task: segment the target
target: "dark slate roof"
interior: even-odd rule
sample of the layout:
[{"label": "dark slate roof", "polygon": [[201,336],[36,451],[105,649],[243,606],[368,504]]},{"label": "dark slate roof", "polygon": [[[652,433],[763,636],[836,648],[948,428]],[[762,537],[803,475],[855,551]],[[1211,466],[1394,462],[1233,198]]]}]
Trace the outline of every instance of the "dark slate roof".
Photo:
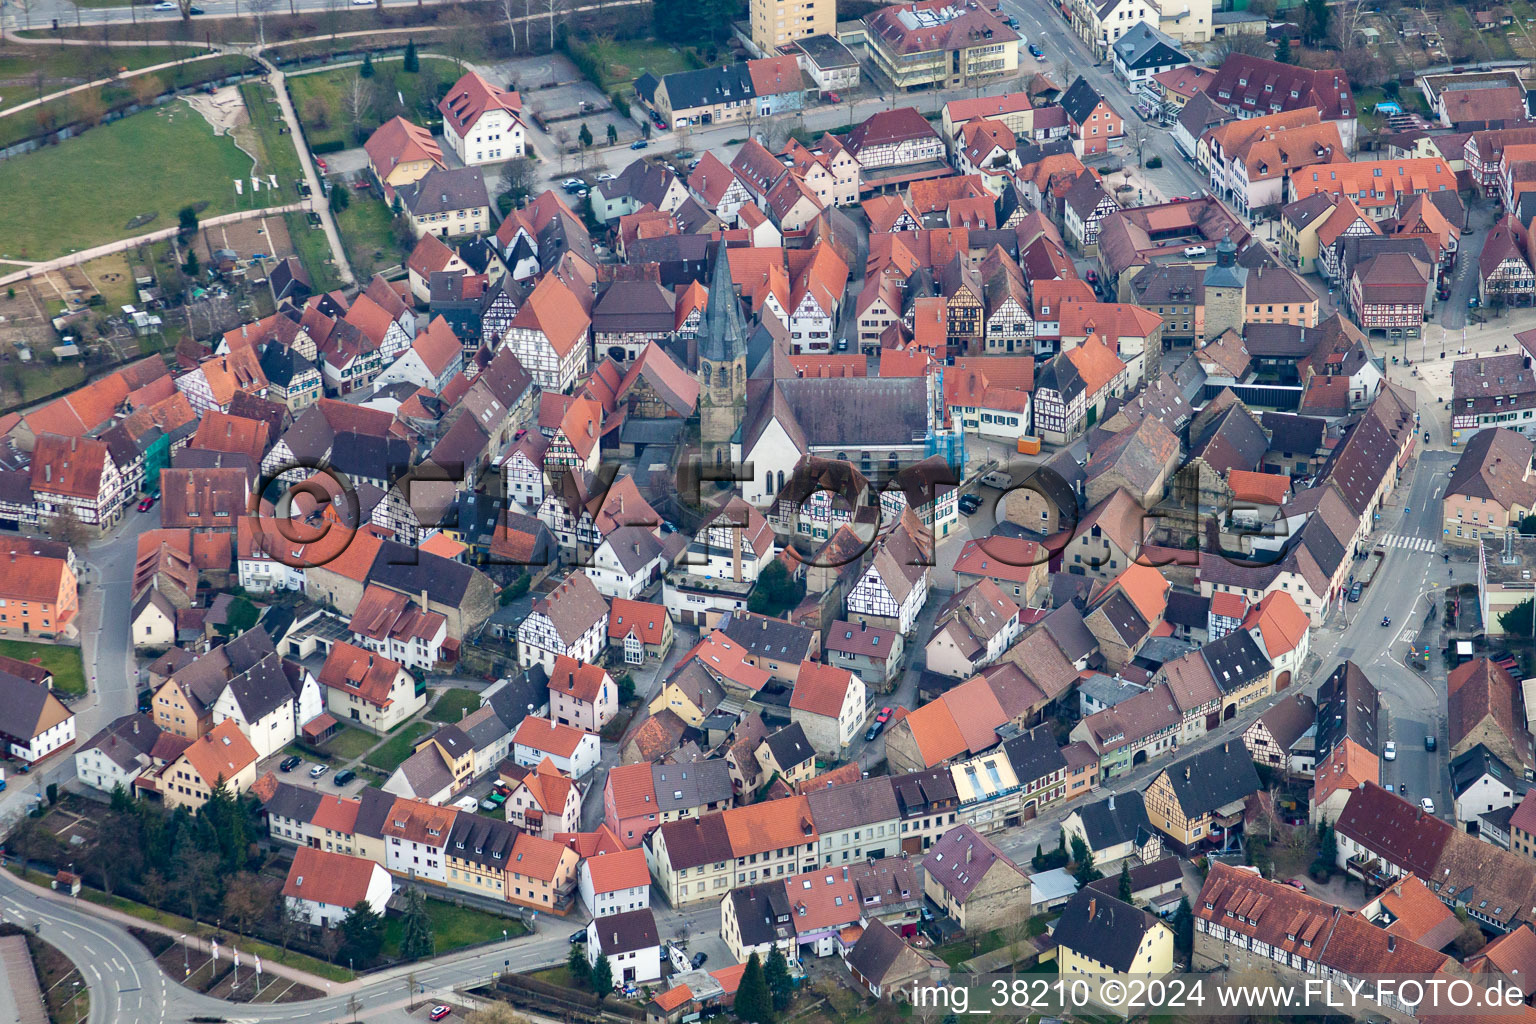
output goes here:
[{"label": "dark slate roof", "polygon": [[1165,770],[1185,816],[1192,818],[1213,811],[1242,799],[1258,790],[1259,783],[1255,767],[1247,748],[1239,739],[1208,748],[1178,762]]},{"label": "dark slate roof", "polygon": [[1489,775],[1512,789],[1517,776],[1503,760],[1499,758],[1480,742],[1450,762],[1449,769],[1453,793],[1458,797],[1485,775]]},{"label": "dark slate roof", "polygon": [[1271,737],[1282,750],[1289,750],[1316,722],[1316,703],[1308,694],[1294,692],[1271,708],[1260,717]]},{"label": "dark slate roof", "polygon": [[460,605],[477,571],[473,567],[391,541],[384,541],[380,546],[368,576],[368,581],[413,596],[426,592],[429,600],[456,607]]},{"label": "dark slate roof", "polygon": [[94,734],[80,749],[85,750],[96,749],[121,767],[126,769],[135,763],[138,755],[148,755],[162,731],[154,722],[151,716],[143,713],[134,713],[117,719]]},{"label": "dark slate roof", "polygon": [[336,433],[329,459],[330,466],[354,478],[382,480],[391,483],[408,470],[412,463],[412,444],[401,438],[345,431]]},{"label": "dark slate roof", "polygon": [[1164,927],[1150,914],[1107,894],[1082,889],[1069,900],[1056,924],[1054,935],[1057,946],[1072,950],[1108,966],[1116,972],[1129,973],[1134,966],[1135,957],[1146,934],[1155,928]]},{"label": "dark slate roof", "polygon": [[729,895],[734,907],[740,939],[746,948],[788,939],[794,935],[788,898],[784,883],[779,881],[741,887],[732,890]]},{"label": "dark slate roof", "polygon": [[761,656],[780,661],[795,662],[806,660],[815,637],[815,631],[789,621],[756,614],[728,613],[717,625],[717,630],[744,649],[749,656]]},{"label": "dark slate roof", "polygon": [[1316,759],[1319,764],[1326,759],[1337,743],[1348,737],[1375,755],[1380,753],[1377,736],[1379,697],[1377,690],[1360,668],[1351,661],[1346,661],[1332,672],[1319,688],[1317,696],[1317,733],[1315,743]]},{"label": "dark slate roof", "polygon": [[724,103],[739,102],[753,97],[755,93],[747,64],[742,63],[723,67],[697,69],[669,74],[663,78],[672,111],[676,111]]},{"label": "dark slate roof", "polygon": [[274,343],[267,343],[260,347],[259,364],[268,381],[286,390],[294,381],[307,374],[318,372],[313,363],[300,353],[289,347]]},{"label": "dark slate roof", "polygon": [[304,822],[310,821],[323,798],[323,793],[284,782],[279,782],[273,795],[261,808],[270,816],[278,816]]},{"label": "dark slate roof", "polygon": [[733,791],[728,762],[723,758],[708,758],[683,764],[652,764],[652,779],[658,812],[696,808],[731,798]]},{"label": "dark slate roof", "polygon": [[395,187],[405,207],[418,217],[468,209],[488,208],[490,204],[483,172],[478,168],[464,168],[448,169],[434,167],[418,182]]},{"label": "dark slate roof", "polygon": [[449,838],[449,850],[453,856],[496,869],[505,868],[509,861],[515,840],[520,830],[514,825],[504,820],[491,818],[478,814],[461,814],[456,816]]},{"label": "dark slate roof", "polygon": [[1091,850],[1101,850],[1137,840],[1138,835],[1150,834],[1151,826],[1146,813],[1142,794],[1135,790],[1112,795],[1095,803],[1082,806],[1076,809]]},{"label": "dark slate roof", "polygon": [[1067,763],[1049,727],[1039,727],[1004,742],[1003,749],[1020,783],[1027,786],[1032,781],[1044,778],[1056,771],[1065,768]]},{"label": "dark slate roof", "polygon": [[767,744],[777,764],[784,770],[814,757],[815,753],[814,749],[807,739],[800,724],[796,722],[766,737],[763,742]]},{"label": "dark slate roof", "polygon": [[1281,412],[1264,412],[1261,416],[1262,425],[1270,434],[1269,451],[1309,455],[1321,449],[1326,425],[1324,419]]},{"label": "dark slate roof", "polygon": [[1249,630],[1238,629],[1217,640],[1207,643],[1200,651],[1214,681],[1224,694],[1238,690],[1271,671],[1271,664]]},{"label": "dark slate roof", "polygon": [[1173,624],[1190,628],[1206,629],[1207,625],[1210,599],[1197,594],[1175,588],[1169,592],[1165,614],[1165,620]]},{"label": "dark slate roof", "polygon": [[1066,110],[1070,119],[1077,124],[1083,125],[1103,99],[1083,77],[1079,76],[1071,85],[1059,100],[1059,105]]},{"label": "dark slate roof", "polygon": [[601,953],[611,958],[619,954],[660,946],[659,935],[653,912],[648,908],[604,916],[593,921],[589,928],[595,931]]},{"label": "dark slate roof", "polygon": [[234,677],[229,681],[228,686],[247,723],[253,725],[270,712],[293,699],[293,691],[280,658],[275,652],[268,655],[249,670]]}]

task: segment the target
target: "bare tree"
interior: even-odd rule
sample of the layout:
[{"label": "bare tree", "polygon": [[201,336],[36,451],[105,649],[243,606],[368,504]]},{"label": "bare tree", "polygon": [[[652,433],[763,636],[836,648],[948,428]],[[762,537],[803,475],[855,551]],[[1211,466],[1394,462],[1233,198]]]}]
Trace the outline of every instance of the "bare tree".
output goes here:
[{"label": "bare tree", "polygon": [[1135,147],[1138,160],[1138,167],[1145,168],[1145,159],[1144,148],[1151,135],[1148,124],[1140,121],[1132,122],[1128,118],[1125,122],[1125,134],[1128,142]]},{"label": "bare tree", "polygon": [[238,934],[247,935],[249,924],[260,917],[270,898],[257,875],[247,871],[241,871],[228,880],[223,903],[223,915],[234,924]]},{"label": "bare tree", "polygon": [[1071,61],[1063,55],[1055,62],[1054,67],[1059,80],[1056,84],[1064,90],[1070,87],[1075,68]]},{"label": "bare tree", "polygon": [[162,909],[167,892],[167,885],[165,877],[159,870],[152,868],[144,874],[139,886],[142,897],[157,913]]},{"label": "bare tree", "polygon": [[[265,19],[277,6],[278,0],[247,0],[248,5],[257,23],[259,47],[265,48]],[[293,0],[288,0],[292,5]]]},{"label": "bare tree", "polygon": [[1244,33],[1229,33],[1224,35],[1215,47],[1216,60],[1213,66],[1218,65],[1234,54],[1267,57],[1272,55],[1263,35]]},{"label": "bare tree", "polygon": [[[500,0],[500,8],[508,28],[510,43],[514,53],[517,47],[517,17],[516,10],[520,0]],[[522,6],[526,8],[529,0],[521,0]]]},{"label": "bare tree", "polygon": [[24,20],[24,27],[30,29],[30,17],[34,0],[10,0],[13,6],[19,8]]},{"label": "bare tree", "polygon": [[566,0],[536,0],[540,11],[547,14],[549,30],[549,45],[552,51],[555,46],[556,26],[558,21],[563,21],[566,14]]},{"label": "bare tree", "polygon": [[146,106],[164,91],[163,81],[154,75],[140,75],[130,79],[130,86],[136,101],[142,106]]},{"label": "bare tree", "polygon": [[373,103],[373,89],[367,80],[354,73],[350,80],[343,85],[342,102],[354,135],[360,142],[364,136],[363,127],[371,115]]},{"label": "bare tree", "polygon": [[90,540],[90,531],[80,519],[71,505],[62,505],[49,523],[48,532],[52,538],[66,544],[78,553],[84,552]]}]

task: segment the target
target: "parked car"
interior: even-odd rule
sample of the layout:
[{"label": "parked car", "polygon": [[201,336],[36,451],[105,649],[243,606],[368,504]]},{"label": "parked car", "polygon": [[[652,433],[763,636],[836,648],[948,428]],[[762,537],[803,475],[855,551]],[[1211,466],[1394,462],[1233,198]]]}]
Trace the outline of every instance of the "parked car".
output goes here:
[{"label": "parked car", "polygon": [[840,102],[840,95],[834,91],[827,94],[827,98],[829,102],[835,104]]},{"label": "parked car", "polygon": [[586,929],[579,929],[571,934],[569,938],[569,943],[573,945],[580,944],[585,944],[587,940],[587,933]]},{"label": "parked car", "polygon": [[1304,883],[1296,879],[1295,878],[1282,880],[1284,884],[1304,892],[1307,891]]},{"label": "parked car", "polygon": [[296,755],[290,755],[281,762],[279,766],[280,772],[287,773],[291,771],[302,763],[302,759]]},{"label": "parked car", "polygon": [[156,502],[153,497],[147,496],[139,502],[137,507],[139,512],[148,512]]},{"label": "parked car", "polygon": [[632,143],[629,148],[633,150],[642,150],[649,147],[649,142],[643,139],[639,139]]},{"label": "parked car", "polygon": [[309,774],[312,779],[318,779],[329,771],[329,767],[323,764],[312,767]]},{"label": "parked car", "polygon": [[887,723],[890,719],[893,713],[893,707],[886,706],[881,708],[880,712],[876,715],[876,720],[881,723]]},{"label": "parked car", "polygon": [[[450,1007],[446,1005],[437,1005],[431,1011],[428,1018],[432,1021],[439,1021],[449,1016],[452,1012]],[[355,5],[359,0],[352,0]],[[371,3],[371,0],[364,1]]]},{"label": "parked car", "polygon": [[169,0],[162,0],[162,2],[156,3],[153,8],[155,11],[175,11],[179,10],[178,4]]},{"label": "parked car", "polygon": [[1389,761],[1395,760],[1397,755],[1396,746],[1394,741],[1388,741],[1383,748],[1383,759]]},{"label": "parked car", "polygon": [[319,170],[323,174],[328,172],[328,166],[325,160],[317,156],[315,162]]},{"label": "parked car", "polygon": [[692,957],[691,966],[696,970],[702,967],[708,958],[706,952],[698,952]]},{"label": "parked car", "polygon": [[609,172],[598,173],[596,179],[598,182],[602,182],[616,180],[616,175]]},{"label": "parked car", "polygon": [[1350,587],[1348,594],[1348,600],[1351,602],[1358,602],[1361,598],[1363,588],[1363,584],[1359,582],[1355,582]]},{"label": "parked car", "polygon": [[1436,812],[1432,798],[1425,797],[1420,799],[1420,806],[1426,813],[1433,814]]},{"label": "parked car", "polygon": [[981,497],[973,493],[969,493],[964,495],[960,498],[958,503],[961,510],[967,516],[974,515],[979,509],[983,503]]},{"label": "parked car", "polygon": [[350,769],[345,769],[334,776],[333,783],[337,786],[344,786],[351,782],[357,777],[356,772]]},{"label": "parked car", "polygon": [[865,736],[866,743],[872,741],[882,732],[885,723],[880,721],[876,721],[869,726],[866,731]]},{"label": "parked car", "polygon": [[1208,251],[1204,245],[1192,245],[1184,248],[1183,253],[1186,257],[1192,258],[1206,255]]},{"label": "parked car", "polygon": [[191,16],[201,15],[205,13],[204,9],[196,6],[190,6],[187,13]]},{"label": "parked car", "polygon": [[1044,51],[1038,44],[1032,43],[1028,47],[1028,52],[1037,59],[1044,59]]}]

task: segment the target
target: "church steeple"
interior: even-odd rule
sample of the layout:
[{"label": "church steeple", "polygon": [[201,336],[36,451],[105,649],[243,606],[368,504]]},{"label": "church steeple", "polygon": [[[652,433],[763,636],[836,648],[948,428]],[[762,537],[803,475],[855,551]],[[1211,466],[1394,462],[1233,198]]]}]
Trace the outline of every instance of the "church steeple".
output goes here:
[{"label": "church steeple", "polygon": [[738,358],[745,359],[747,344],[747,329],[731,274],[726,245],[723,239],[719,244],[712,273],[705,316],[699,344],[700,359],[715,362],[728,362]]},{"label": "church steeple", "polygon": [[732,460],[731,442],[739,430],[745,415],[747,329],[730,270],[726,244],[723,240],[718,244],[705,313],[699,332],[700,436],[705,461],[719,465]]}]

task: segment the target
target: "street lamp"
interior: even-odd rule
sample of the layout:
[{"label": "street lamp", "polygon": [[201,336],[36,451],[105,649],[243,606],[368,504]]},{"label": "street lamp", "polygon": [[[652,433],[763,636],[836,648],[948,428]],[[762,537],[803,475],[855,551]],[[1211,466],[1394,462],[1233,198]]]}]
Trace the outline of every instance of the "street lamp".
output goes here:
[{"label": "street lamp", "polygon": [[180,939],[183,946],[184,960],[184,979],[190,974],[187,943],[187,934],[182,934]]}]

